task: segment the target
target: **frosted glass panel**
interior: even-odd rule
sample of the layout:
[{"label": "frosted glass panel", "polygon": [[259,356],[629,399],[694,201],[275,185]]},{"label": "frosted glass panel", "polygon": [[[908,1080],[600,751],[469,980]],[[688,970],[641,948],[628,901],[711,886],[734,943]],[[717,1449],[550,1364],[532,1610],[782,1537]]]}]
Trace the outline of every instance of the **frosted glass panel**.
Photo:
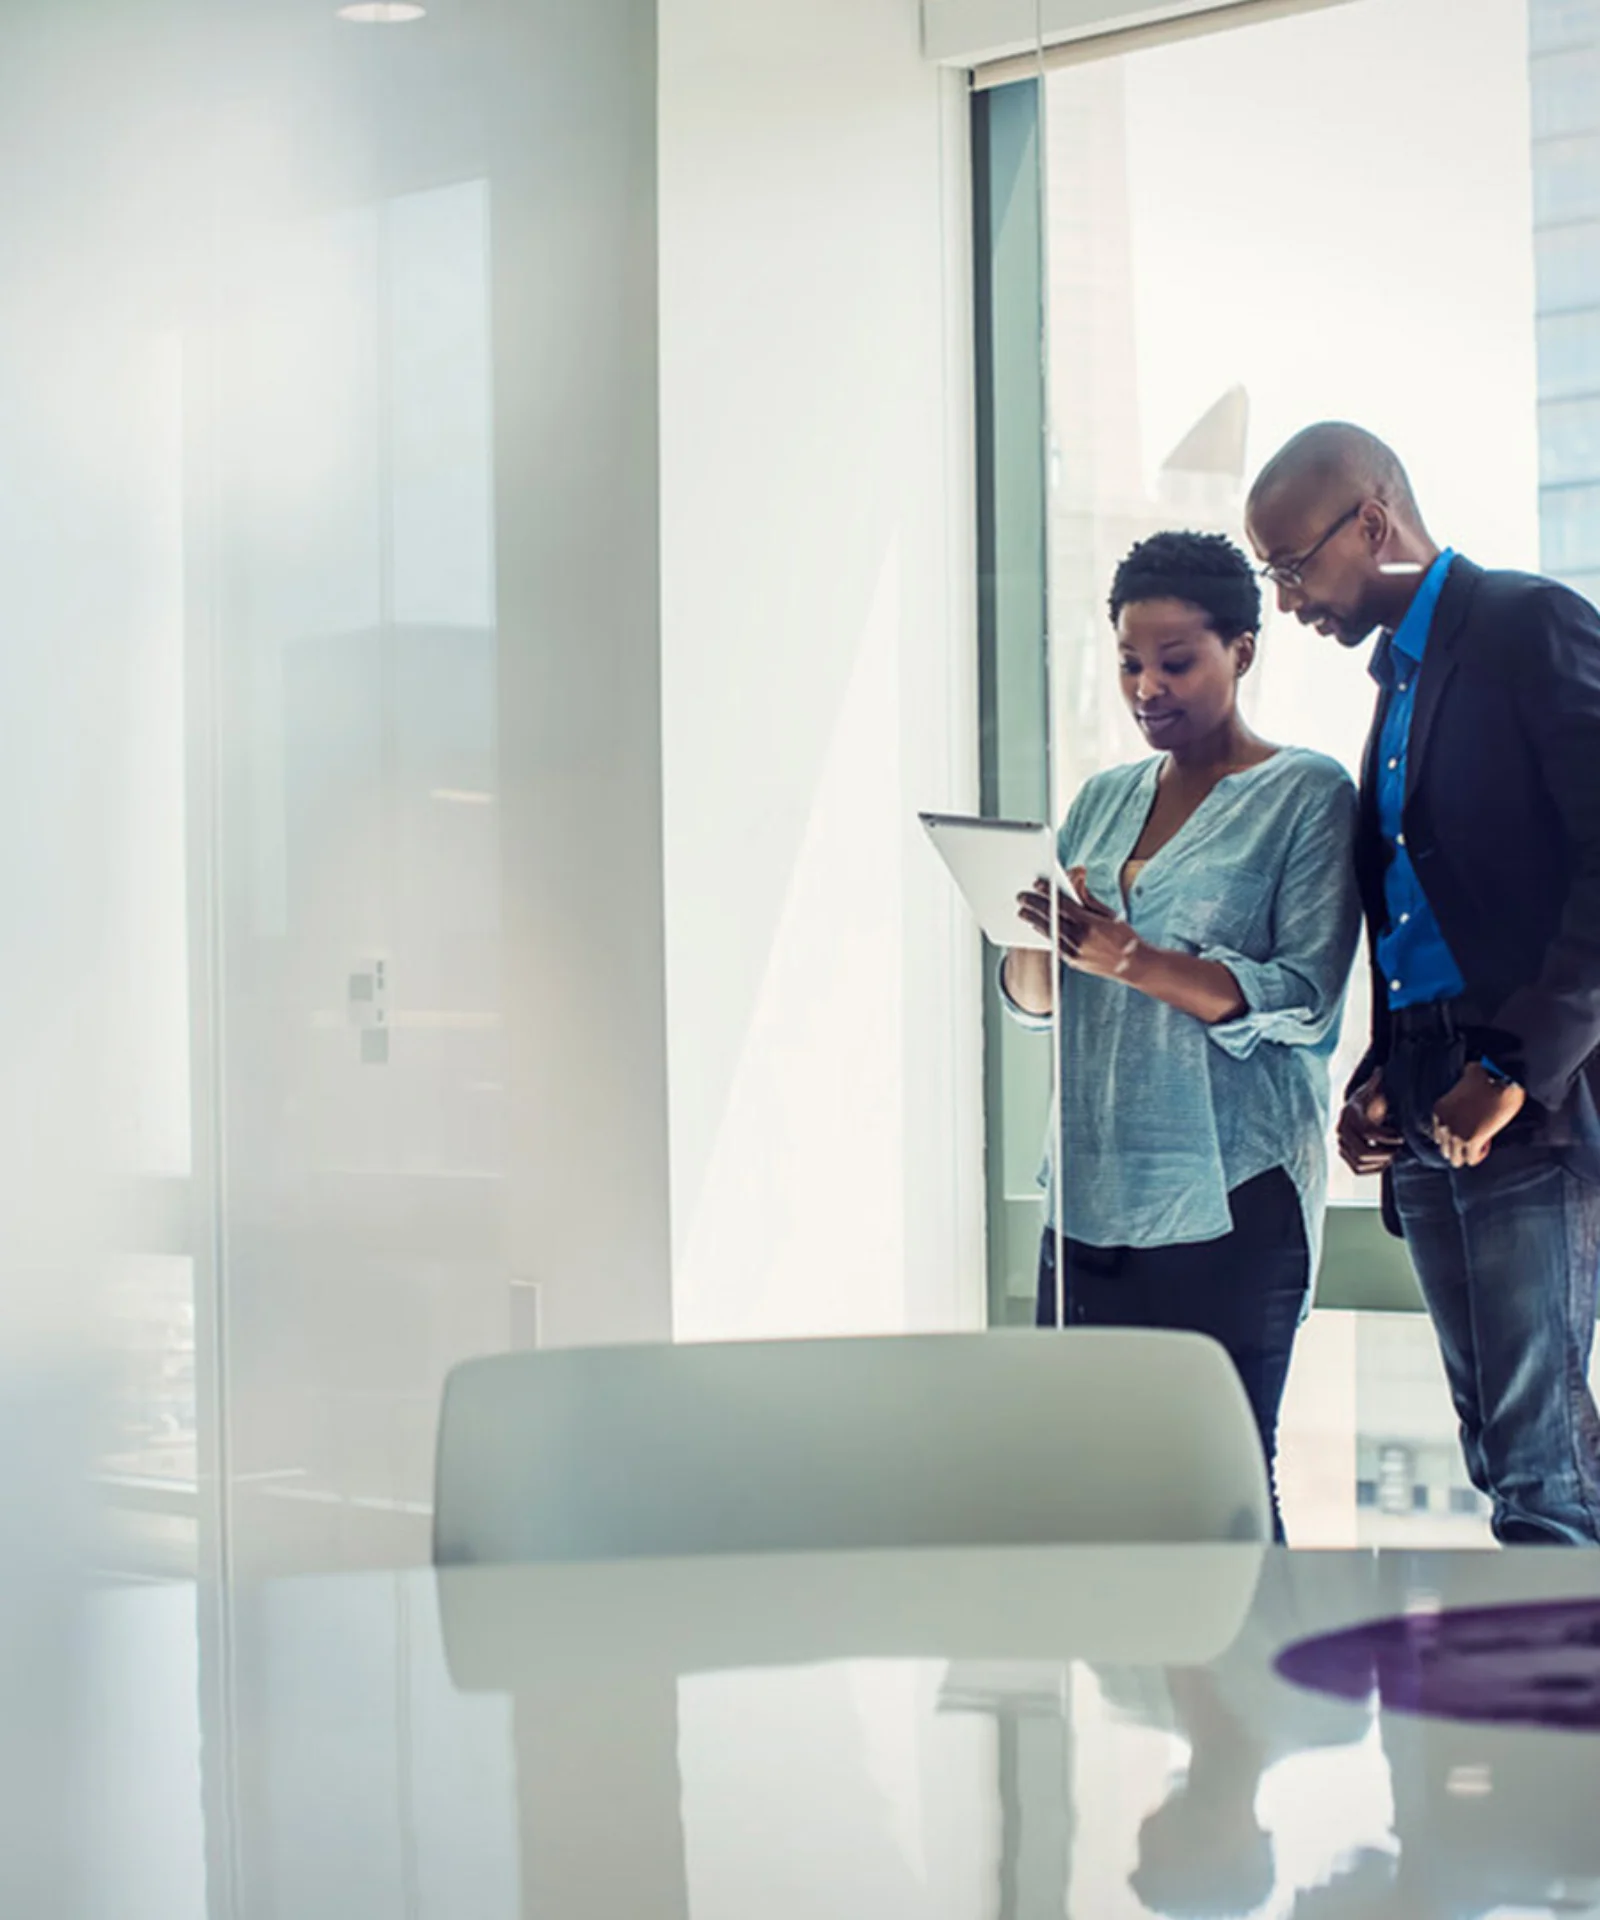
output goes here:
[{"label": "frosted glass panel", "polygon": [[[74,1412],[74,1485],[93,1468],[96,1567],[114,1577],[412,1561],[426,1557],[437,1396],[451,1363],[523,1339],[641,1338],[670,1326],[660,809],[654,9],[640,0],[431,6],[405,28],[355,26],[329,5],[246,9],[87,1],[13,8],[0,84],[0,141],[13,185],[0,219],[0,565],[6,584],[0,893],[13,907],[0,951],[0,1141],[13,1174],[0,1201],[0,1326],[21,1352],[92,1349]],[[618,941],[616,899],[635,899],[653,936]]]},{"label": "frosted glass panel", "polygon": [[241,282],[230,290],[223,426],[230,454],[224,472],[238,528],[257,532],[239,584],[252,630],[281,639],[372,628],[380,618],[383,533],[380,499],[382,384],[377,305],[380,269],[380,219],[363,207],[291,223],[262,234],[243,262]]},{"label": "frosted glass panel", "polygon": [[493,622],[491,388],[488,321],[489,217],[487,182],[475,181],[397,199],[387,212],[389,320],[393,462],[391,517],[394,611],[397,621],[485,628]]}]

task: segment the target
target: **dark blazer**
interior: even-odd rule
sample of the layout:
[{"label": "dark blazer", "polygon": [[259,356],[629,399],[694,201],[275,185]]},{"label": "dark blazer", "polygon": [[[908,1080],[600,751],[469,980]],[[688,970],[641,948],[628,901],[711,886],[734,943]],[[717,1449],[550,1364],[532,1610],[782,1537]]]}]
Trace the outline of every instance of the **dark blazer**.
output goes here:
[{"label": "dark blazer", "polygon": [[[1465,981],[1465,997],[1483,1012],[1482,1051],[1525,1084],[1535,1108],[1535,1134],[1578,1170],[1600,1173],[1600,638],[1600,613],[1578,594],[1539,576],[1483,569],[1457,556],[1446,575],[1420,671],[1409,746],[1403,827],[1418,879]],[[1388,854],[1377,819],[1376,760],[1387,694],[1380,697],[1363,764],[1355,859],[1372,954],[1388,923],[1383,880]],[[1390,1054],[1388,993],[1374,970],[1372,1043],[1356,1082]]]}]

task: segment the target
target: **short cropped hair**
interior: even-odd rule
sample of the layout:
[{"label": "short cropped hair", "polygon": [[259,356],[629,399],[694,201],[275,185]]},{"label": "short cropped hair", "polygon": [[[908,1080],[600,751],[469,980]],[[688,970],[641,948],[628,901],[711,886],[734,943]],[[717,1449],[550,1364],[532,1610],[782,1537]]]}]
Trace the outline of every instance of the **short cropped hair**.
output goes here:
[{"label": "short cropped hair", "polygon": [[1177,599],[1198,608],[1219,637],[1229,644],[1245,634],[1260,631],[1261,597],[1256,572],[1244,552],[1223,534],[1186,531],[1160,532],[1135,544],[1116,568],[1109,596],[1109,612],[1114,625],[1126,605],[1161,598]]}]

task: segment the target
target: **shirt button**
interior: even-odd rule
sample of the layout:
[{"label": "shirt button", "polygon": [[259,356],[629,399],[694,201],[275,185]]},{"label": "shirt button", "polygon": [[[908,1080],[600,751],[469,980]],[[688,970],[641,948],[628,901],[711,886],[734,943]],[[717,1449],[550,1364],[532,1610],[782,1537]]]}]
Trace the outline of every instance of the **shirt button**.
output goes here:
[{"label": "shirt button", "polygon": [[1406,836],[1404,832],[1400,832],[1397,836],[1397,845],[1403,848],[1406,844]]},{"label": "shirt button", "polygon": [[1409,689],[1409,682],[1405,681],[1398,682],[1398,691],[1405,694]]},{"label": "shirt button", "polygon": [[1401,925],[1405,925],[1409,923],[1411,917],[1410,913],[1408,911],[1400,913],[1399,920]]},{"label": "shirt button", "polygon": [[1392,771],[1397,769],[1399,764],[1397,757],[1391,757],[1387,763],[1388,769]]},{"label": "shirt button", "polygon": [[1399,979],[1392,979],[1389,983],[1391,992],[1397,992],[1401,990],[1403,982]]}]

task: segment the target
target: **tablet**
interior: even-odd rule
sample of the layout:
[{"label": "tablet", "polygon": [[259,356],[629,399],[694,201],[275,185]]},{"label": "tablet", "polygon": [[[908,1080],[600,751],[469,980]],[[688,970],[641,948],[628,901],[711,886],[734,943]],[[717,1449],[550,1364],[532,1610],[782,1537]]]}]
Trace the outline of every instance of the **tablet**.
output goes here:
[{"label": "tablet", "polygon": [[1070,895],[1072,889],[1056,865],[1055,833],[1046,824],[919,812],[919,818],[987,937],[997,946],[1049,951],[1049,940],[1028,927],[1019,917],[1017,898],[1041,878],[1054,874],[1062,893]]}]

